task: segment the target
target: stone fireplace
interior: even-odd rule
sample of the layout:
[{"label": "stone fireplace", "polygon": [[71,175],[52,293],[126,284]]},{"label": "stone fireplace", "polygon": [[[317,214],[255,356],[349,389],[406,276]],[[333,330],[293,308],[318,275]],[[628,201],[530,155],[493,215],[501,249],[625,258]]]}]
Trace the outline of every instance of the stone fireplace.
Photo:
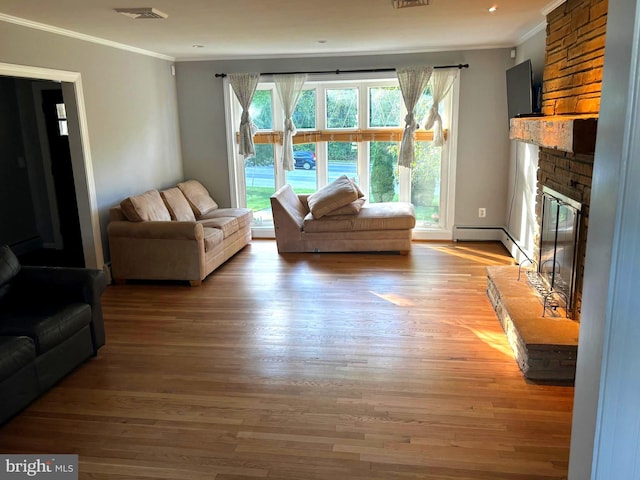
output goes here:
[{"label": "stone fireplace", "polygon": [[[566,274],[566,265],[552,264],[570,285],[561,295],[555,295],[552,302],[546,303],[547,291],[533,288],[522,274],[523,267],[489,267],[488,272],[488,294],[512,347],[517,362],[528,379],[573,381],[577,351],[591,188],[604,53],[608,0],[569,0],[548,14],[542,106],[544,117],[511,119],[510,138],[539,146],[536,215],[538,225],[533,264],[526,267],[546,280],[547,289],[559,291],[560,285],[549,285],[548,261],[556,262],[558,254],[571,257],[572,271]],[[559,244],[556,230],[548,231],[549,219],[543,224],[543,209],[556,208],[547,203],[550,195],[560,198],[560,203],[575,206],[575,239]],[[561,213],[563,222],[574,213]]]}]

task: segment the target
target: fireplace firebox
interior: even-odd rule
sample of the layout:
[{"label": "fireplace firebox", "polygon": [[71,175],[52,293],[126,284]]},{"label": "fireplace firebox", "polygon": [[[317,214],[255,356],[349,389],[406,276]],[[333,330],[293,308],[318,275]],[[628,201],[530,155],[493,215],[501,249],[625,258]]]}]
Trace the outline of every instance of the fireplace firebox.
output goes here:
[{"label": "fireplace firebox", "polygon": [[567,316],[571,318],[575,306],[578,244],[581,209],[581,204],[545,186],[542,192],[541,224],[537,274],[538,280],[542,282],[544,302],[544,313],[550,307],[553,311],[559,307],[564,308]]}]

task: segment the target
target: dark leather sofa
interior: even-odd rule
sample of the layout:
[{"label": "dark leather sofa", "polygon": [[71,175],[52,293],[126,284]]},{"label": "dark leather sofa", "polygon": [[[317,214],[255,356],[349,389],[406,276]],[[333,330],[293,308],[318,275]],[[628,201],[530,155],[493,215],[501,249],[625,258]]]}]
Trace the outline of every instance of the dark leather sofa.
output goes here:
[{"label": "dark leather sofa", "polygon": [[0,244],[0,424],[5,422],[29,404],[84,361],[97,354],[98,350],[106,342],[101,305],[101,296],[106,287],[106,277],[101,270],[74,268],[21,266],[16,257],[8,246]]}]

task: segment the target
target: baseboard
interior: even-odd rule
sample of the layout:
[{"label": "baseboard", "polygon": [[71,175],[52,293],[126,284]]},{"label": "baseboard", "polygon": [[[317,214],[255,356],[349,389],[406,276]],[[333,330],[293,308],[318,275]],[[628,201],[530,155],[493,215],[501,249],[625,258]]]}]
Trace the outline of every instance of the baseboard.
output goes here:
[{"label": "baseboard", "polygon": [[456,226],[454,229],[454,241],[500,241],[505,247],[518,264],[532,264],[531,253],[525,251],[517,242],[506,228],[501,226],[473,227],[475,226]]},{"label": "baseboard", "polygon": [[505,247],[518,264],[525,266],[532,264],[530,258],[533,256],[529,253],[525,254],[522,249],[505,230],[501,235],[501,241]]},{"label": "baseboard", "polygon": [[453,233],[453,241],[500,241],[502,237],[503,227],[485,227],[463,226],[454,226]]},{"label": "baseboard", "polygon": [[262,228],[252,228],[252,238],[261,239],[275,239],[275,232],[273,227],[264,227]]}]

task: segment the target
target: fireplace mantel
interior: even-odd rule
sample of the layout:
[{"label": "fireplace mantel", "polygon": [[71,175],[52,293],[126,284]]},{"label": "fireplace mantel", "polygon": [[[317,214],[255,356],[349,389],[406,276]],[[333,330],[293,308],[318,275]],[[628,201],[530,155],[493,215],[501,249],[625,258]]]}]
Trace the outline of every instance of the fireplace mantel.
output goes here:
[{"label": "fireplace mantel", "polygon": [[594,155],[595,147],[598,117],[594,115],[558,115],[553,116],[514,118],[510,120],[510,139],[513,139],[551,149],[572,153]]}]

